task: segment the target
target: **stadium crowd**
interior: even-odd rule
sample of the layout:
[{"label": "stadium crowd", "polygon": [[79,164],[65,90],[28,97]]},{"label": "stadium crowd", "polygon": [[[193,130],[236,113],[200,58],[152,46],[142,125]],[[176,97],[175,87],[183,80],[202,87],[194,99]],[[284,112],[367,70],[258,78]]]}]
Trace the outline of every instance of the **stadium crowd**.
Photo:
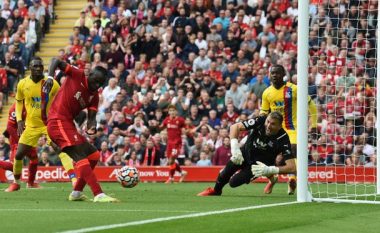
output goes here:
[{"label": "stadium crowd", "polygon": [[1,31],[0,38],[1,41],[0,46],[0,111],[1,111],[3,103],[7,103],[8,97],[10,95],[14,95],[14,91],[15,85],[19,78],[23,77],[28,66],[31,58],[40,47],[40,45],[45,33],[49,32],[51,22],[54,17],[53,12],[53,0],[17,0],[1,0],[0,3],[0,33]]},{"label": "stadium crowd", "polygon": [[[133,1],[106,0],[89,2],[78,18],[68,39],[68,46],[59,50],[57,56],[70,63],[88,71],[97,65],[102,65],[109,70],[108,85],[103,88],[99,108],[97,134],[88,138],[101,152],[100,164],[105,166],[120,165],[166,165],[165,148],[168,138],[165,130],[160,131],[159,126],[167,114],[167,107],[172,104],[176,106],[179,115],[185,119],[182,150],[179,159],[182,164],[202,166],[225,165],[231,153],[228,129],[231,124],[258,115],[263,91],[270,85],[269,72],[272,64],[281,64],[287,70],[287,81],[297,84],[297,36],[298,6],[297,0],[213,0],[173,1],[147,0]],[[376,149],[375,106],[376,48],[377,1],[367,0],[310,0],[310,27],[309,94],[318,106],[318,134],[310,138],[309,163],[314,164],[357,165],[374,166]],[[27,62],[31,54],[38,49],[43,33],[49,30],[41,19],[52,13],[44,15],[31,12],[40,0],[35,0],[28,11],[23,10],[23,1],[21,0],[6,13],[4,0],[1,11],[2,21],[6,21],[2,28],[1,61],[17,60]],[[47,166],[57,163],[48,154],[54,153],[42,137],[38,150],[40,165]],[[27,47],[29,33],[33,28],[37,38],[32,47]],[[57,81],[64,82],[64,74],[57,73]],[[154,157],[151,164],[147,164],[147,156]],[[9,65],[7,75],[14,75]],[[83,121],[84,116],[78,116],[78,122]],[[8,87],[13,85],[12,80],[8,79]],[[0,151],[4,144],[0,137]],[[40,24],[31,22],[40,19]],[[16,20],[23,15],[24,20]]]}]

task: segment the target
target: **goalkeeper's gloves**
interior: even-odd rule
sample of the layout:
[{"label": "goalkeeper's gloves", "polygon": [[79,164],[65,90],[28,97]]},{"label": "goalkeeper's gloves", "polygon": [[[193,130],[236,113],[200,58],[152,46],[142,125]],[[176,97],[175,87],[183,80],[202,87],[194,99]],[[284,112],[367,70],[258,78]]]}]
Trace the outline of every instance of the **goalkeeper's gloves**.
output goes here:
[{"label": "goalkeeper's gloves", "polygon": [[267,176],[267,177],[272,175],[280,173],[279,172],[279,168],[275,166],[268,166],[263,163],[259,161],[256,161],[257,165],[253,165],[252,164],[251,169],[253,176],[255,179],[260,177],[263,176]]},{"label": "goalkeeper's gloves", "polygon": [[230,160],[236,165],[241,165],[243,163],[244,159],[241,151],[240,148],[239,144],[238,139],[231,139],[231,153],[232,155]]}]

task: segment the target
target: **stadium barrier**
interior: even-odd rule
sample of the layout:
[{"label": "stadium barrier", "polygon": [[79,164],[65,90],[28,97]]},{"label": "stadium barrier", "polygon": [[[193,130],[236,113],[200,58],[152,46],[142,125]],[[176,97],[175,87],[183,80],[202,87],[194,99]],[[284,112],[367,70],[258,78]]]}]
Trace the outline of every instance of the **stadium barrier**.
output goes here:
[{"label": "stadium barrier", "polygon": [[[343,167],[321,166],[319,167],[309,167],[309,182],[335,182],[342,183],[346,182],[361,183],[372,183],[376,182],[376,169],[361,166],[355,167]],[[214,182],[220,171],[223,167],[221,166],[201,167],[197,167],[183,167],[188,173],[185,181],[194,182]],[[39,167],[36,176],[37,181],[44,182],[69,182],[68,174],[64,171],[63,167],[57,166],[53,166],[51,167]],[[141,182],[158,182],[167,181],[169,174],[169,167],[151,166],[138,167]],[[99,181],[105,181],[109,182],[116,181],[116,173],[119,167],[98,167],[95,169],[95,173]],[[4,170],[0,169],[0,182],[7,182],[13,178],[10,174],[6,174]],[[25,181],[28,176],[28,169],[23,167],[21,179]],[[279,180],[281,182],[287,182],[288,179],[286,175],[280,175]],[[267,182],[266,178],[260,178],[254,182]],[[174,178],[179,179],[180,175],[177,171]]]}]

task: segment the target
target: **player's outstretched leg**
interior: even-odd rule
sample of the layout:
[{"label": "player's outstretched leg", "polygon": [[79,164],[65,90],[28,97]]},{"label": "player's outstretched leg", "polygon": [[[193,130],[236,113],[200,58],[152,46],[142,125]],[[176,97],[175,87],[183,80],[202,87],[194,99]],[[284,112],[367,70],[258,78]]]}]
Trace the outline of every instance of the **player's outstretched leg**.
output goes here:
[{"label": "player's outstretched leg", "polygon": [[13,171],[13,163],[8,161],[0,161],[0,168],[1,168],[8,171]]},{"label": "player's outstretched leg", "polygon": [[[86,182],[83,178],[79,178],[75,184],[74,187],[74,192],[69,196],[69,200],[74,201],[85,201],[89,199],[82,193],[82,192],[86,184]],[[100,157],[100,153],[97,151],[87,157],[87,158],[89,161],[91,169],[94,170],[98,162]]]},{"label": "player's outstretched leg", "polygon": [[222,190],[224,186],[228,183],[229,183],[230,179],[234,174],[238,169],[239,171],[240,166],[233,164],[230,160],[225,167],[219,174],[216,181],[214,188],[209,187],[207,188],[203,191],[199,193],[198,192],[198,196],[218,196],[222,194]]}]

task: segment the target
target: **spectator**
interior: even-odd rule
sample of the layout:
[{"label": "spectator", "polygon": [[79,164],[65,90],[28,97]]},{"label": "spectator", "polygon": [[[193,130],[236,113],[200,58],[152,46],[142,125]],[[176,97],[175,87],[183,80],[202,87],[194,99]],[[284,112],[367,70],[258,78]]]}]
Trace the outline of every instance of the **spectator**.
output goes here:
[{"label": "spectator", "polygon": [[210,166],[212,165],[211,161],[207,156],[207,155],[203,150],[200,154],[200,159],[196,162],[196,166]]},{"label": "spectator", "polygon": [[231,84],[231,89],[226,92],[225,101],[226,101],[225,103],[227,106],[228,101],[232,100],[232,102],[235,108],[240,109],[242,108],[244,102],[246,97],[244,92],[238,89],[238,86],[235,82]]},{"label": "spectator", "polygon": [[160,164],[161,153],[160,149],[155,146],[153,141],[152,139],[148,139],[147,142],[144,155],[142,158],[141,163],[142,164],[145,166],[159,166]]},{"label": "spectator", "polygon": [[218,147],[217,148],[213,157],[212,163],[213,165],[222,166],[226,165],[228,161],[229,161],[231,156],[230,141],[229,137],[224,137],[223,140],[223,145],[222,145]]}]

